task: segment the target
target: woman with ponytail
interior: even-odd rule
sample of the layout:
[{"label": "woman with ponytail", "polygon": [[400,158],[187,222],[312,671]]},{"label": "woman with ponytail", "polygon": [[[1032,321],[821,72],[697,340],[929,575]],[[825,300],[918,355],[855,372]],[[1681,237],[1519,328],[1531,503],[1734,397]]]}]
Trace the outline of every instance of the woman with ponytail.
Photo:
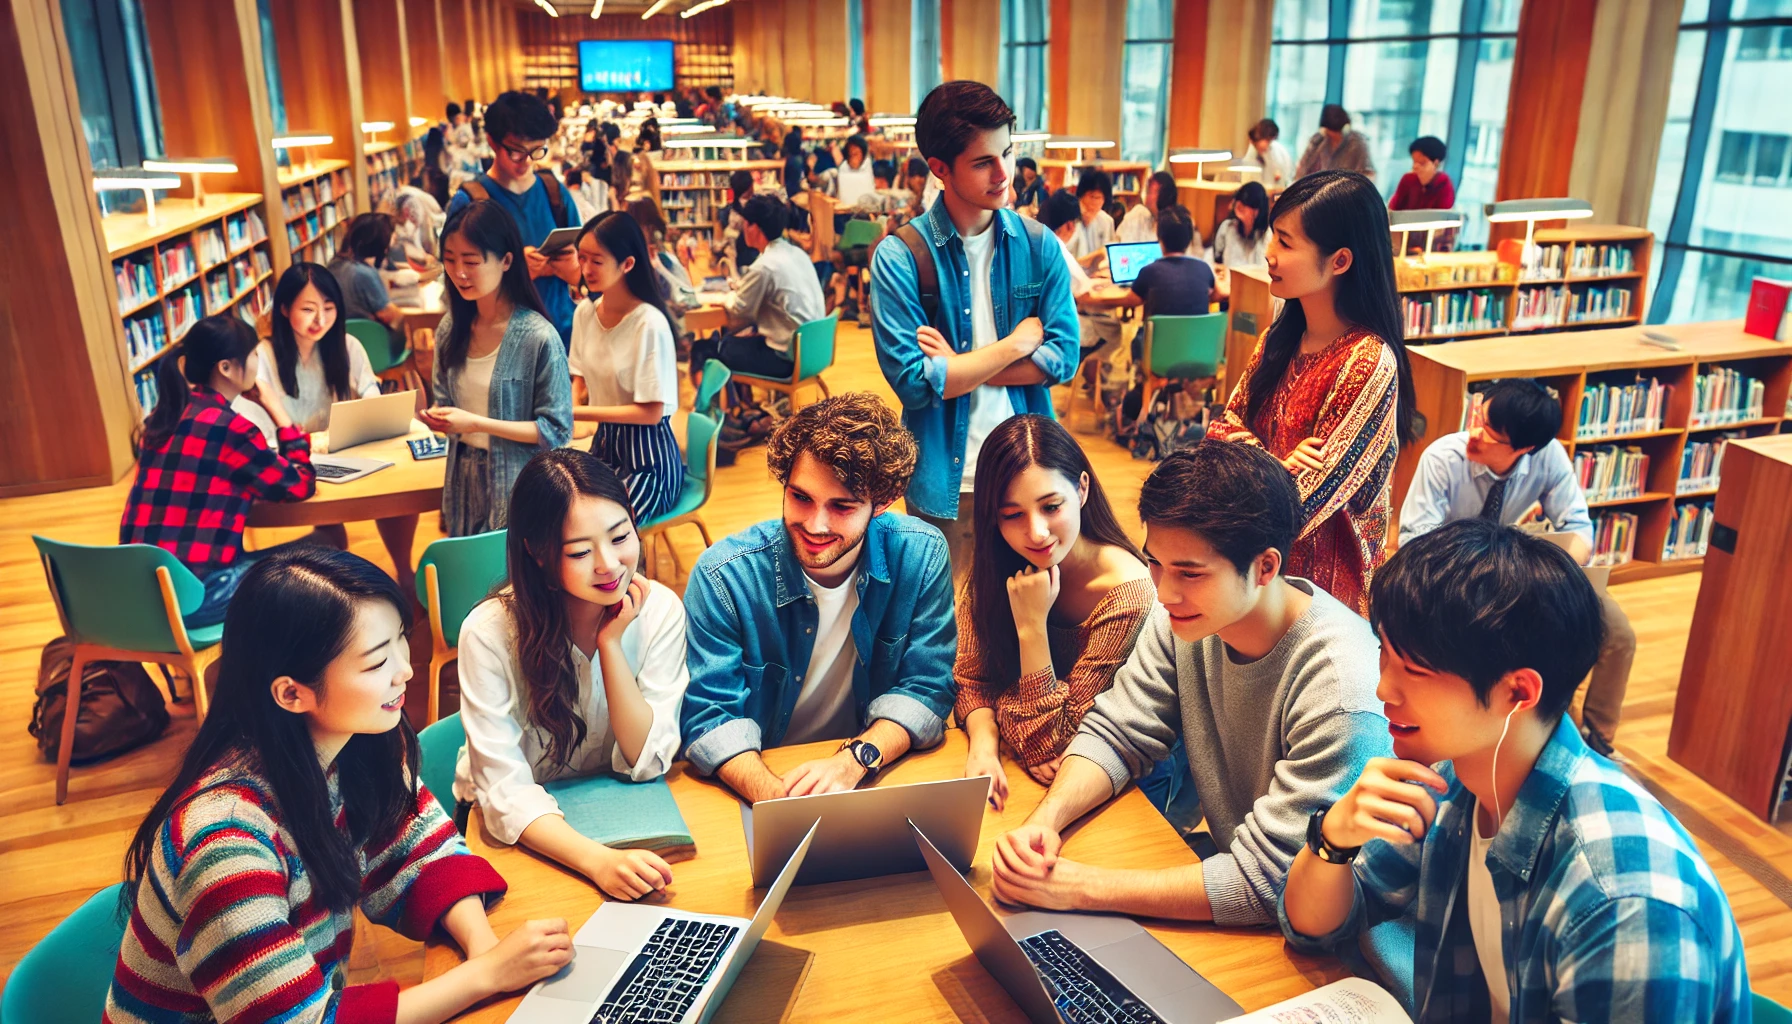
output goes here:
[{"label": "woman with ponytail", "polygon": [[[165,548],[197,574],[206,587],[202,605],[185,620],[189,627],[218,624],[250,563],[272,551],[242,552],[248,510],[254,501],[303,501],[316,489],[308,434],[290,419],[278,389],[258,384],[259,358],[255,330],[235,316],[217,315],[201,319],[157,364],[158,401],[137,438],[138,469],[120,524],[119,542],[151,544]],[[261,406],[275,426],[277,450],[271,449],[256,423],[232,410],[231,402],[240,396]]]}]

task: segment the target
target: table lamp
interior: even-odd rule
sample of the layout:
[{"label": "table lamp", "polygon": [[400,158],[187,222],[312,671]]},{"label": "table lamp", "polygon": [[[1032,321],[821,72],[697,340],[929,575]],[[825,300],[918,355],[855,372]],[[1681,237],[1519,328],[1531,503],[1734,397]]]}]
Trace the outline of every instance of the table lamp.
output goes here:
[{"label": "table lamp", "polygon": [[1589,202],[1568,198],[1542,198],[1510,200],[1486,204],[1484,209],[1489,223],[1510,223],[1522,221],[1526,223],[1524,244],[1527,251],[1532,247],[1535,223],[1539,221],[1590,218],[1594,210]]},{"label": "table lamp", "polygon": [[304,150],[304,166],[308,169],[313,165],[311,146],[328,145],[333,142],[333,135],[311,132],[300,132],[274,138],[271,144],[275,150],[289,150],[297,148]]},{"label": "table lamp", "polygon": [[1444,210],[1406,210],[1389,212],[1390,230],[1401,233],[1401,244],[1399,256],[1405,256],[1409,234],[1414,231],[1426,232],[1425,253],[1429,257],[1434,231],[1441,229],[1460,228],[1465,217],[1460,211]]},{"label": "table lamp", "polygon": [[1192,163],[1196,165],[1196,181],[1200,181],[1203,164],[1233,160],[1233,154],[1230,150],[1216,149],[1182,148],[1171,150],[1168,159],[1169,164],[1185,164]]},{"label": "table lamp", "polygon": [[415,115],[411,115],[408,119],[409,126],[413,128],[424,127],[430,123],[428,118]]},{"label": "table lamp", "polygon": [[145,198],[148,227],[157,226],[153,193],[154,189],[170,189],[179,187],[180,177],[139,168],[123,168],[97,171],[92,181],[95,192],[116,191],[141,191]]},{"label": "table lamp", "polygon": [[142,166],[145,171],[192,175],[195,205],[201,207],[205,206],[205,196],[202,184],[202,175],[210,173],[236,173],[239,167],[228,158],[215,157],[211,158],[144,160]]},{"label": "table lamp", "polygon": [[371,141],[378,142],[378,136],[381,132],[388,131],[396,127],[392,121],[378,120],[380,121],[364,121],[360,123],[360,130],[372,137]]},{"label": "table lamp", "polygon": [[1080,164],[1084,162],[1083,151],[1087,149],[1101,150],[1114,147],[1116,143],[1110,138],[1089,136],[1054,135],[1048,137],[1044,143],[1044,148],[1050,150],[1071,150],[1075,152],[1073,163]]},{"label": "table lamp", "polygon": [[1238,174],[1239,180],[1243,182],[1251,180],[1249,176],[1255,174],[1260,178],[1264,169],[1261,165],[1249,162],[1228,164],[1226,170]]}]

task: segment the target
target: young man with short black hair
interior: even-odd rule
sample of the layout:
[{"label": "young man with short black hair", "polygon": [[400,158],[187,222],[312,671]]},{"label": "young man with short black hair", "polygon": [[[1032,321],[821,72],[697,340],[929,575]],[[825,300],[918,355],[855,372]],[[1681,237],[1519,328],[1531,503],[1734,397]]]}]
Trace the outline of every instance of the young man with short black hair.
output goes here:
[{"label": "young man with short black hair", "polygon": [[[1399,537],[1402,546],[1447,523],[1477,517],[1505,525],[1547,524],[1551,531],[1566,535],[1566,550],[1582,566],[1592,557],[1593,529],[1584,492],[1558,435],[1563,413],[1557,398],[1535,380],[1515,378],[1495,381],[1482,394],[1481,413],[1467,430],[1442,436],[1423,451],[1400,512]],[[1636,648],[1636,636],[1620,604],[1606,592],[1600,594],[1604,636],[1583,703],[1583,738],[1600,753],[1611,754]]]},{"label": "young man with short black hair", "polygon": [[1682,1022],[1729,1022],[1750,1020],[1751,998],[1742,942],[1725,895],[1693,841],[1656,799],[1611,762],[1589,750],[1564,714],[1599,648],[1600,608],[1592,586],[1567,554],[1548,542],[1478,518],[1453,522],[1403,545],[1375,575],[1370,618],[1382,642],[1380,696],[1385,703],[1395,756],[1372,761],[1341,800],[1314,805],[1306,843],[1290,868],[1279,914],[1287,940],[1302,951],[1335,950],[1382,920],[1405,917],[1415,926],[1411,1016],[1417,1024],[1458,1020]]},{"label": "young man with short black hair", "polygon": [[1447,152],[1444,142],[1432,135],[1416,138],[1408,147],[1412,160],[1412,170],[1402,176],[1389,203],[1390,210],[1450,209],[1454,206],[1455,190],[1450,177],[1442,168]]},{"label": "young man with short black hair", "polygon": [[944,184],[937,202],[874,250],[871,269],[873,329],[879,366],[903,407],[903,419],[921,447],[921,464],[907,492],[907,508],[945,531],[957,575],[968,573],[972,541],[969,503],[959,499],[971,489],[982,442],[997,425],[1018,412],[1054,416],[1049,387],[1068,380],[1075,372],[1079,331],[1067,271],[1045,229],[1007,209],[1010,196],[1013,112],[993,90],[977,82],[951,81],[932,90],[917,114],[916,141],[932,175]]},{"label": "young man with short black hair", "polygon": [[1070,245],[1071,254],[1087,269],[1093,270],[1105,256],[1105,245],[1115,240],[1116,228],[1113,216],[1106,210],[1113,201],[1112,177],[1100,169],[1088,168],[1081,171],[1074,190],[1081,213],[1077,231]]},{"label": "young man with short black hair", "polygon": [[765,377],[789,379],[793,370],[792,342],[798,326],[827,316],[824,295],[809,255],[784,237],[789,215],[786,205],[773,195],[752,194],[742,206],[741,240],[759,252],[723,305],[730,328],[719,340],[703,339],[693,345],[690,365],[700,370],[710,357],[719,359],[733,371]]},{"label": "young man with short black hair", "polygon": [[[1197,230],[1187,208],[1178,204],[1159,211],[1156,221],[1156,231],[1161,252],[1160,258],[1143,267],[1128,292],[1110,301],[1113,306],[1142,308],[1142,317],[1148,331],[1153,316],[1190,316],[1207,314],[1215,295],[1215,276],[1210,265],[1198,255],[1189,253]],[[1145,335],[1142,331],[1135,335],[1132,347],[1134,361],[1142,360]]]},{"label": "young man with short black hair", "polygon": [[[1389,738],[1374,695],[1377,644],[1365,620],[1309,581],[1282,576],[1282,566],[1301,524],[1299,496],[1285,467],[1258,447],[1206,439],[1165,459],[1143,484],[1139,505],[1146,529],[1145,550],[1160,604],[1144,625],[1130,658],[1082,721],[1048,792],[1026,824],[999,839],[994,857],[994,892],[1004,901],[1053,909],[1097,910],[1234,925],[1271,924],[1287,867],[1300,847],[1311,810],[1339,798],[1371,759],[1389,752]],[[1217,852],[1195,865],[1146,871],[1123,870],[1079,863],[1059,857],[1061,831],[1164,761],[1180,738],[1187,752],[1188,771]]]}]

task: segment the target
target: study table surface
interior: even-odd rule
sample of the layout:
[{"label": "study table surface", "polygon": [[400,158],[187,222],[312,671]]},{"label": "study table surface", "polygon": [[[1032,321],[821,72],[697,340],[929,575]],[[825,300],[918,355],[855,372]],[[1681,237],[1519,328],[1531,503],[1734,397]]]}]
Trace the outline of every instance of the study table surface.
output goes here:
[{"label": "study table surface", "polygon": [[[360,479],[338,484],[319,478],[313,497],[301,502],[254,502],[246,524],[251,527],[282,527],[311,526],[371,520],[433,511],[441,507],[446,459],[414,460],[405,441],[431,435],[425,424],[412,420],[412,430],[404,436],[360,445],[336,454],[381,460],[393,464]],[[327,444],[327,431],[316,435]]]},{"label": "study table surface", "polygon": [[[793,888],[716,1018],[724,1022],[968,1021],[1025,1022],[1022,1012],[975,959],[925,871]],[[688,911],[751,917],[764,892],[752,888],[738,799],[719,783],[699,777],[682,761],[666,776],[696,846],[693,858],[672,861],[674,881],[660,898],[665,905]],[[1231,929],[1202,924],[1143,922],[1161,942],[1250,1011],[1346,976],[1339,962],[1292,953],[1274,928]],[[605,899],[588,880],[520,847],[503,846],[486,834],[476,808],[468,826],[468,846],[488,859],[509,883],[509,893],[490,913],[499,936],[530,919],[563,917],[575,932]],[[1160,868],[1192,863],[1195,856],[1135,786],[1066,833],[1063,856],[1114,868]],[[990,860],[997,838],[1026,819],[1045,792],[1017,766],[1005,760],[1011,794],[1003,812],[986,811],[970,882],[1002,916],[1017,911],[992,901]],[[938,748],[902,758],[875,781],[878,786],[961,777],[967,748],[963,731],[952,729]],[[780,773],[835,752],[839,743],[827,742],[767,750],[766,763]],[[521,994],[487,1001],[457,1019],[480,1024],[502,1024],[514,1009]],[[462,961],[458,947],[438,939],[429,947],[424,975],[433,979]]]}]

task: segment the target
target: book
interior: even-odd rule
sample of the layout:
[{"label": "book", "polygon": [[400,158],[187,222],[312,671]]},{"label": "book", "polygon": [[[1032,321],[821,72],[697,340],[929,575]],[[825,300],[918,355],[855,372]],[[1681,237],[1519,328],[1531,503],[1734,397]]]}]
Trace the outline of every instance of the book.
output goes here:
[{"label": "book", "polygon": [[1732,368],[1715,366],[1710,372],[1696,375],[1694,385],[1691,426],[1695,428],[1728,424],[1763,418],[1765,414],[1765,383]]},{"label": "book", "polygon": [[1577,416],[1576,440],[1586,440],[1661,430],[1672,387],[1652,377],[1646,380],[1636,378],[1633,382],[1589,382],[1582,393]]},{"label": "book", "polygon": [[1713,501],[1708,499],[1702,502],[1682,502],[1676,504],[1664,547],[1663,561],[1703,557],[1707,552],[1711,530],[1715,520]]},{"label": "book", "polygon": [[1220,1024],[1411,1024],[1411,1019],[1393,995],[1374,983],[1363,978],[1349,977],[1251,1013],[1228,1019]]},{"label": "book", "polygon": [[583,836],[617,849],[648,849],[657,852],[695,845],[688,828],[664,778],[638,783],[603,774],[557,780],[542,786],[556,801],[567,823]]},{"label": "book", "polygon": [[1792,298],[1792,282],[1756,277],[1753,281],[1743,331],[1748,334],[1780,341],[1792,340],[1792,313],[1787,309]]},{"label": "book", "polygon": [[1639,448],[1632,446],[1621,449],[1612,445],[1601,445],[1577,451],[1573,457],[1573,467],[1589,503],[1639,497],[1645,490],[1650,458]]},{"label": "book", "polygon": [[1603,512],[1594,514],[1593,523],[1595,536],[1594,551],[1590,564],[1594,566],[1618,566],[1630,562],[1634,556],[1635,538],[1638,526],[1638,518],[1635,514],[1620,512]]}]

